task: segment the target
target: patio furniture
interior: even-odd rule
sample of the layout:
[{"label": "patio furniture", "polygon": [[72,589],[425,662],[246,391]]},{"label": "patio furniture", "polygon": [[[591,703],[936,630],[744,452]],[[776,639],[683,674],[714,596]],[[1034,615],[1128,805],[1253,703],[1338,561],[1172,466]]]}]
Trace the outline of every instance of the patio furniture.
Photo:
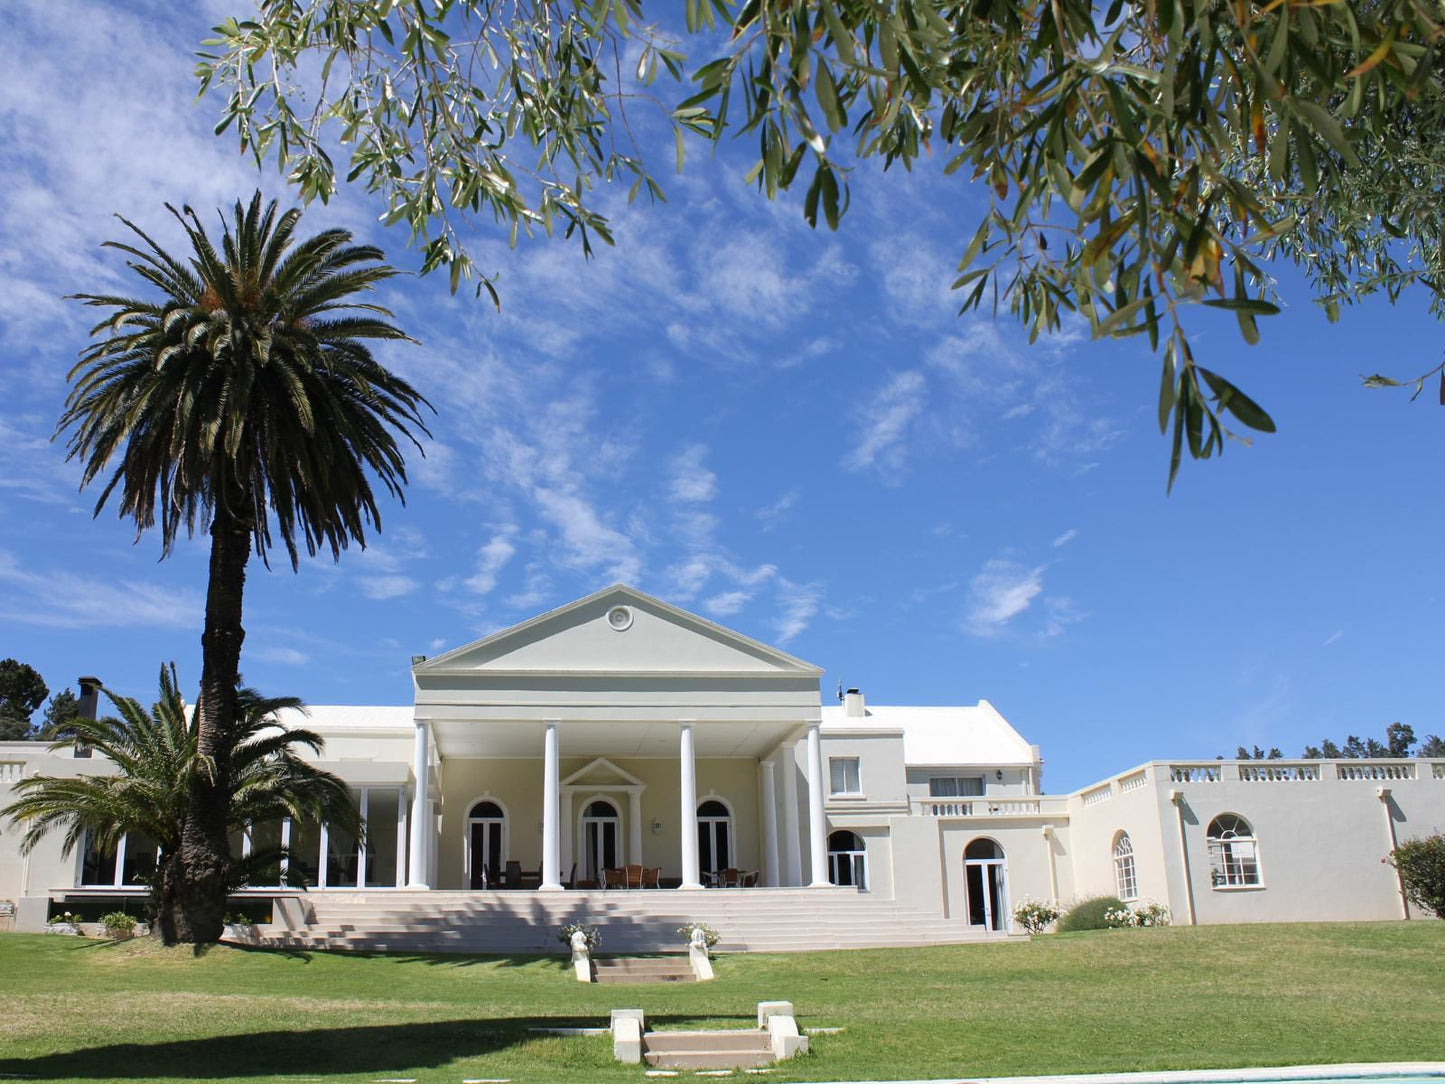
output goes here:
[{"label": "patio furniture", "polygon": [[641,887],[644,889],[651,888],[656,889],[660,887],[660,867],[643,868],[643,873]]},{"label": "patio furniture", "polygon": [[624,870],[619,868],[601,870],[601,885],[603,889],[617,889],[626,887],[626,876]]},{"label": "patio furniture", "polygon": [[641,864],[629,864],[624,869],[626,880],[626,887],[629,889],[639,889],[642,887],[644,868]]},{"label": "patio furniture", "polygon": [[504,886],[509,889],[516,889],[521,887],[521,880],[522,876],[520,862],[516,860],[508,860],[505,865]]},{"label": "patio furniture", "polygon": [[742,874],[741,887],[746,888],[757,887],[760,877],[760,873],[756,871],[753,871]]},{"label": "patio furniture", "polygon": [[734,867],[729,867],[719,873],[720,885],[723,887],[741,887],[741,871]]},{"label": "patio furniture", "polygon": [[542,880],[542,868],[540,863],[535,871],[525,871],[520,874],[520,887],[534,889],[540,887]]}]

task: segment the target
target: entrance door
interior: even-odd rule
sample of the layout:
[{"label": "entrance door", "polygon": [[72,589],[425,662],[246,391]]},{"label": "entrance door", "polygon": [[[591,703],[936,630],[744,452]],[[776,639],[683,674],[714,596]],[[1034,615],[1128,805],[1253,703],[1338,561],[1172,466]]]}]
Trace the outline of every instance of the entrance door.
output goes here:
[{"label": "entrance door", "polygon": [[616,807],[607,799],[599,799],[592,802],[584,809],[581,822],[583,845],[583,865],[585,880],[600,881],[603,870],[619,868],[618,845],[620,833],[620,818]]},{"label": "entrance door", "polygon": [[1006,869],[1004,851],[995,841],[987,839],[977,839],[968,844],[964,853],[964,859],[968,919],[970,924],[1001,932],[1008,929],[1009,915],[1006,886]]},{"label": "entrance door", "polygon": [[503,845],[505,814],[495,802],[484,800],[473,805],[468,817],[468,885],[475,891],[499,884],[505,859]]},{"label": "entrance door", "polygon": [[862,840],[852,831],[840,830],[832,833],[828,840],[828,853],[831,883],[841,886],[854,886],[862,890],[867,890],[866,851]]},{"label": "entrance door", "polygon": [[729,868],[734,864],[731,849],[731,818],[726,805],[718,800],[707,800],[700,805],[698,811],[699,857],[699,868],[702,873],[717,873]]}]

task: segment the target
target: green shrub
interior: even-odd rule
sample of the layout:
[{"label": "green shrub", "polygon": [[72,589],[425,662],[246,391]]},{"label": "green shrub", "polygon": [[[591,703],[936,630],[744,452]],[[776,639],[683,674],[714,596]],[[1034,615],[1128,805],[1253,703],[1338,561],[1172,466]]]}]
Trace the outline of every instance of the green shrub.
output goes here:
[{"label": "green shrub", "polygon": [[1437,834],[1431,837],[1409,840],[1401,844],[1389,855],[1389,861],[1398,872],[1408,898],[1418,905],[1432,912],[1438,917],[1445,918],[1445,835]]},{"label": "green shrub", "polygon": [[108,937],[116,940],[127,939],[134,936],[137,925],[136,920],[131,916],[121,911],[113,911],[101,916],[99,922]]},{"label": "green shrub", "polygon": [[1060,919],[1057,927],[1060,932],[1075,932],[1110,928],[1110,924],[1106,917],[1107,912],[1129,909],[1123,902],[1113,896],[1102,896],[1080,901]]}]

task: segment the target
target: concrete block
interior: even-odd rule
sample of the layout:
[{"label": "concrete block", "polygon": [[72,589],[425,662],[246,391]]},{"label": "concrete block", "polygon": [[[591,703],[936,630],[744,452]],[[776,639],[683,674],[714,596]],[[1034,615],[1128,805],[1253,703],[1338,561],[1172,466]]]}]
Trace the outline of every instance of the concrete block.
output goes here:
[{"label": "concrete block", "polygon": [[809,1048],[809,1037],[799,1034],[794,1016],[774,1014],[768,1018],[768,1030],[774,1056],[778,1060],[787,1060],[800,1053],[806,1053]]},{"label": "concrete block", "polygon": [[689,961],[694,977],[698,981],[706,981],[714,979],[714,975],[707,948],[694,944],[689,946]]},{"label": "concrete block", "polygon": [[614,1009],[611,1013],[611,1027],[615,1060],[630,1064],[640,1064],[642,1060],[642,1034],[645,1022],[643,1009]]},{"label": "concrete block", "polygon": [[46,924],[50,901],[48,896],[29,896],[20,898],[17,905],[13,928],[17,932],[42,932]]},{"label": "concrete block", "polygon": [[794,1005],[788,1001],[766,1001],[758,1003],[757,1012],[757,1028],[766,1029],[768,1025],[768,1018],[773,1015],[794,1016]]}]

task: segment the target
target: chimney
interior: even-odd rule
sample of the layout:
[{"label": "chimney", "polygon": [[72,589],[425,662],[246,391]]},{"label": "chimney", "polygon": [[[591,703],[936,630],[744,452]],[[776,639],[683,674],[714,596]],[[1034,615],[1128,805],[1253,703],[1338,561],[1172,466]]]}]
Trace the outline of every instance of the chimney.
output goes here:
[{"label": "chimney", "polygon": [[845,716],[851,718],[861,718],[866,716],[866,712],[863,694],[856,688],[847,690],[844,700]]},{"label": "chimney", "polygon": [[[99,678],[92,676],[81,676],[76,680],[80,691],[78,699],[78,713],[81,718],[94,721],[98,716],[98,701],[101,682]],[[76,745],[72,755],[77,758],[90,758],[93,752],[88,746]]]}]

